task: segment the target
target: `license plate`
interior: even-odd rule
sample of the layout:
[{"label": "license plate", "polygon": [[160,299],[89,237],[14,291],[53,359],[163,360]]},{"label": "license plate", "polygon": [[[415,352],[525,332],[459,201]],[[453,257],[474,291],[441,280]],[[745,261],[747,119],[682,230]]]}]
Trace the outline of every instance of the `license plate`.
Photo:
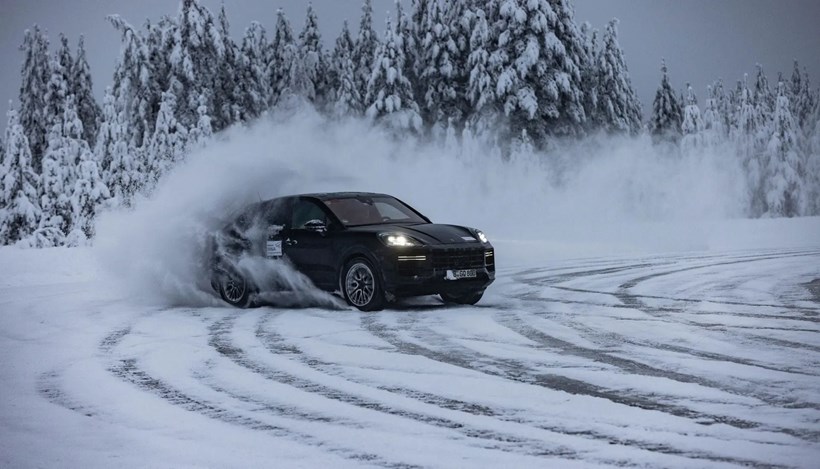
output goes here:
[{"label": "license plate", "polygon": [[466,269],[462,270],[448,270],[447,272],[446,279],[451,280],[455,280],[467,278],[474,278],[478,275],[476,269]]}]

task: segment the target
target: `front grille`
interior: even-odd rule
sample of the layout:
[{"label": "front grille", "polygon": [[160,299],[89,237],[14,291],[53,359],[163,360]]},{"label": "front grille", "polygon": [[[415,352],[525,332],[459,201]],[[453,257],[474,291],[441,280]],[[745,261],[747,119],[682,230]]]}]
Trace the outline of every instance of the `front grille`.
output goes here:
[{"label": "front grille", "polygon": [[485,252],[483,248],[456,248],[433,252],[433,266],[435,270],[470,269],[479,269],[485,266]]},{"label": "front grille", "polygon": [[423,274],[427,270],[429,270],[429,266],[426,255],[401,255],[397,257],[397,273],[402,276],[415,276]]}]

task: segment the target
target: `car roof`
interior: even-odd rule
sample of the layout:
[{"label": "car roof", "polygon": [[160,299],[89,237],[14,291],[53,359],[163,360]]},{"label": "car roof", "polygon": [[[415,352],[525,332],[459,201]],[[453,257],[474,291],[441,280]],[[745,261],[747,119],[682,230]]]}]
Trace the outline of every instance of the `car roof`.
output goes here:
[{"label": "car roof", "polygon": [[313,193],[299,194],[281,197],[279,198],[288,198],[309,197],[318,199],[324,201],[324,200],[348,198],[365,197],[394,197],[389,195],[381,193],[363,192],[329,192],[325,193]]}]

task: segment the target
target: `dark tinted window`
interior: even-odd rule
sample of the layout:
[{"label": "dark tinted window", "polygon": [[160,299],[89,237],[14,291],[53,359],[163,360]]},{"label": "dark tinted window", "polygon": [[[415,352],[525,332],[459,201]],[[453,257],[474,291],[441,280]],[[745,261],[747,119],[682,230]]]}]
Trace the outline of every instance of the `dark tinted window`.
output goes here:
[{"label": "dark tinted window", "polygon": [[288,204],[287,199],[275,199],[265,203],[264,211],[265,213],[265,219],[268,224],[277,225],[281,225],[283,226],[287,224],[289,220]]},{"label": "dark tinted window", "polygon": [[306,224],[311,221],[317,220],[322,222],[323,224],[328,225],[328,218],[326,214],[317,203],[309,200],[299,200],[294,204],[293,213],[291,221],[291,228],[296,229],[304,229]]}]

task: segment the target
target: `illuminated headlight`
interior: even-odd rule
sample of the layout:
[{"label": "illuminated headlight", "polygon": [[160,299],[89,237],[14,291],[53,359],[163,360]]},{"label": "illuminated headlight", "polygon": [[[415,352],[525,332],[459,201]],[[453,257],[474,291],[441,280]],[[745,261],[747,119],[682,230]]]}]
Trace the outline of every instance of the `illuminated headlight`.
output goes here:
[{"label": "illuminated headlight", "polygon": [[484,243],[488,243],[488,239],[485,234],[481,231],[480,230],[476,230],[476,235],[481,242]]},{"label": "illuminated headlight", "polygon": [[420,242],[408,236],[398,233],[382,233],[378,236],[384,244],[390,247],[414,247],[422,245]]}]

